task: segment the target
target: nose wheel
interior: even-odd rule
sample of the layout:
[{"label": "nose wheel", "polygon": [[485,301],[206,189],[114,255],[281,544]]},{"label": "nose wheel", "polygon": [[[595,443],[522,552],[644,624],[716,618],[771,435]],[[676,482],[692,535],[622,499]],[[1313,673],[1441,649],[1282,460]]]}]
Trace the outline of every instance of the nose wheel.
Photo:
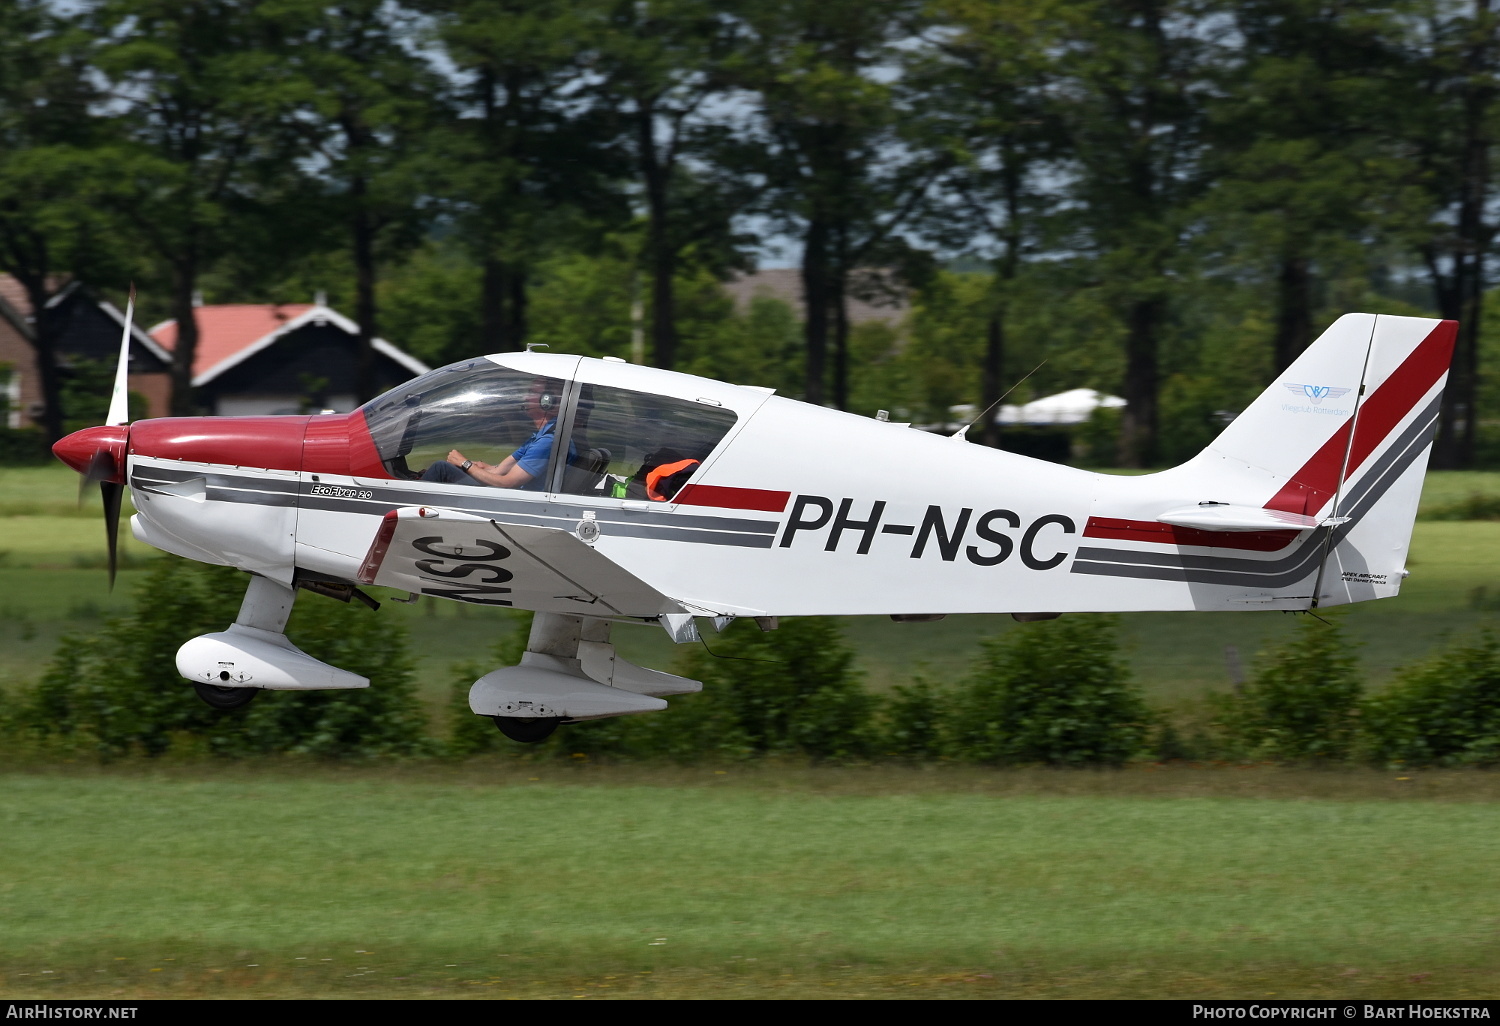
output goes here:
[{"label": "nose wheel", "polygon": [[222,711],[229,711],[245,707],[255,698],[260,689],[240,687],[224,687],[207,683],[194,683],[194,688],[198,696],[207,704],[213,708]]},{"label": "nose wheel", "polygon": [[501,733],[511,740],[522,743],[535,743],[543,741],[553,733],[561,722],[561,718],[524,718],[493,716],[492,719]]}]

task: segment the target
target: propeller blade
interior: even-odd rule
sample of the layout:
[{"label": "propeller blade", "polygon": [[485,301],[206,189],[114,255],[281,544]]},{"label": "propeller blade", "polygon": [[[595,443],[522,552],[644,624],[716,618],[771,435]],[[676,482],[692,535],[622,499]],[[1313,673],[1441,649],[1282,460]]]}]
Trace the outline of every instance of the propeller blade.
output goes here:
[{"label": "propeller blade", "polygon": [[89,462],[80,475],[78,493],[78,506],[82,505],[89,485],[118,476],[116,462],[111,452],[101,448],[91,456]]},{"label": "propeller blade", "polygon": [[135,287],[132,282],[130,290],[121,345],[106,423],[108,426],[125,425],[129,421],[127,380],[129,357],[129,348],[132,331],[133,313],[135,298]]},{"label": "propeller blade", "polygon": [[100,482],[101,494],[104,510],[108,552],[109,587],[112,592],[116,576],[118,556],[118,528],[124,485],[106,480]]}]

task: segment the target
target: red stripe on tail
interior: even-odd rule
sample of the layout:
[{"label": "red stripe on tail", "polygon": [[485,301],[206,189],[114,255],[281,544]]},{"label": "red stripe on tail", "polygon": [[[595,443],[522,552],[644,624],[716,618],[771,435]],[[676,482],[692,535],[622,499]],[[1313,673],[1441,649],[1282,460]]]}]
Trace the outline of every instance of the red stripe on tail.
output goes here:
[{"label": "red stripe on tail", "polygon": [[[1266,504],[1264,508],[1315,515],[1332,499],[1337,490],[1346,450],[1349,457],[1346,477],[1353,474],[1384,441],[1447,370],[1450,364],[1457,330],[1457,321],[1446,320],[1439,323],[1409,356],[1358,408],[1356,422],[1345,422]],[[1358,422],[1352,445],[1348,442],[1351,424]]]}]

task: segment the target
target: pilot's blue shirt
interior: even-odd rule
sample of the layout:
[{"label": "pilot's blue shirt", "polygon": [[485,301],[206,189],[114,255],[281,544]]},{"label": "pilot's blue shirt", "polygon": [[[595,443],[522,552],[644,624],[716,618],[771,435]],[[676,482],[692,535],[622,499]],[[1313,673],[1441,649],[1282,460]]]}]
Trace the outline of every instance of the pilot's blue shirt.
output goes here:
[{"label": "pilot's blue shirt", "polygon": [[[546,484],[545,476],[555,442],[555,418],[542,426],[512,454],[518,466],[533,478],[520,488],[526,490],[543,490]],[[569,452],[570,461],[574,456],[573,447],[570,443]]]}]

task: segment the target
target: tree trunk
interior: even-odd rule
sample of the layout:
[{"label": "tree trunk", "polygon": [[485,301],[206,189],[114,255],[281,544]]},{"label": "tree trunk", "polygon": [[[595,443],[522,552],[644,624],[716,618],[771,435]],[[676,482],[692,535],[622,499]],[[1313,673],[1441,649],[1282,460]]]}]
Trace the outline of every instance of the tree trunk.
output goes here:
[{"label": "tree trunk", "polygon": [[197,264],[190,258],[175,267],[173,286],[173,311],[177,327],[177,339],[173,350],[170,374],[171,382],[170,410],[173,416],[191,416],[199,413],[193,395],[193,367],[199,340],[195,301]]},{"label": "tree trunk", "polygon": [[678,338],[675,326],[675,276],[676,254],[670,236],[668,221],[669,189],[672,168],[658,158],[655,134],[655,109],[652,101],[644,100],[637,103],[637,148],[646,197],[649,222],[646,241],[646,263],[652,276],[651,297],[651,332],[653,359],[657,367],[672,370],[677,357]]},{"label": "tree trunk", "polygon": [[849,327],[847,314],[846,275],[842,272],[834,274],[830,291],[830,311],[833,322],[833,402],[836,409],[848,411],[849,406],[849,358],[848,349]]},{"label": "tree trunk", "polygon": [[52,318],[46,316],[46,304],[51,298],[45,287],[46,277],[42,276],[35,281],[25,281],[27,298],[33,312],[31,327],[32,336],[28,341],[34,353],[43,405],[41,425],[50,443],[56,442],[66,433],[64,425],[66,411],[62,408],[61,375],[56,356],[56,334],[52,327]]},{"label": "tree trunk", "polygon": [[508,267],[507,280],[508,292],[507,315],[505,321],[505,340],[509,349],[520,350],[525,348],[528,329],[527,313],[528,309],[527,283],[528,275],[526,266],[522,264],[513,264]]},{"label": "tree trunk", "polygon": [[1276,331],[1273,341],[1273,354],[1275,369],[1278,374],[1286,370],[1311,342],[1312,322],[1311,276],[1307,258],[1300,256],[1288,256],[1283,258],[1278,276],[1278,315]]},{"label": "tree trunk", "polygon": [[804,336],[806,352],[805,381],[805,401],[815,405],[824,404],[828,333],[828,319],[830,300],[830,269],[828,265],[828,225],[815,217],[809,224],[805,237],[801,273],[804,303]]},{"label": "tree trunk", "polygon": [[496,258],[492,257],[483,262],[481,288],[481,342],[485,354],[523,349],[526,330],[525,309],[525,273]]},{"label": "tree trunk", "polygon": [[1490,0],[1475,0],[1469,45],[1464,53],[1463,116],[1463,149],[1461,154],[1459,206],[1450,280],[1446,287],[1435,272],[1434,281],[1443,316],[1459,320],[1459,330],[1448,381],[1444,392],[1432,462],[1434,468],[1465,469],[1474,464],[1476,437],[1476,413],[1485,257],[1492,233],[1485,219],[1488,190],[1489,125],[1495,93],[1493,78],[1495,25]]},{"label": "tree trunk", "polygon": [[358,331],[355,376],[356,403],[361,405],[375,397],[375,356],[373,341],[376,335],[376,298],[375,293],[376,273],[374,251],[374,231],[369,213],[365,207],[366,183],[363,177],[356,177],[353,183],[353,198],[355,205],[352,227],[356,282],[356,319]]},{"label": "tree trunk", "polygon": [[999,410],[993,408],[998,402],[1001,394],[1005,341],[1004,315],[997,301],[988,319],[986,329],[986,346],[982,369],[979,408],[984,411],[978,439],[982,444],[994,448],[1000,448],[1000,427],[997,421]]},{"label": "tree trunk", "polygon": [[1157,334],[1165,302],[1160,296],[1137,300],[1129,311],[1126,345],[1125,396],[1127,403],[1121,422],[1119,453],[1121,465],[1130,468],[1144,468],[1150,466],[1156,455],[1158,417],[1157,400],[1158,383]]}]

